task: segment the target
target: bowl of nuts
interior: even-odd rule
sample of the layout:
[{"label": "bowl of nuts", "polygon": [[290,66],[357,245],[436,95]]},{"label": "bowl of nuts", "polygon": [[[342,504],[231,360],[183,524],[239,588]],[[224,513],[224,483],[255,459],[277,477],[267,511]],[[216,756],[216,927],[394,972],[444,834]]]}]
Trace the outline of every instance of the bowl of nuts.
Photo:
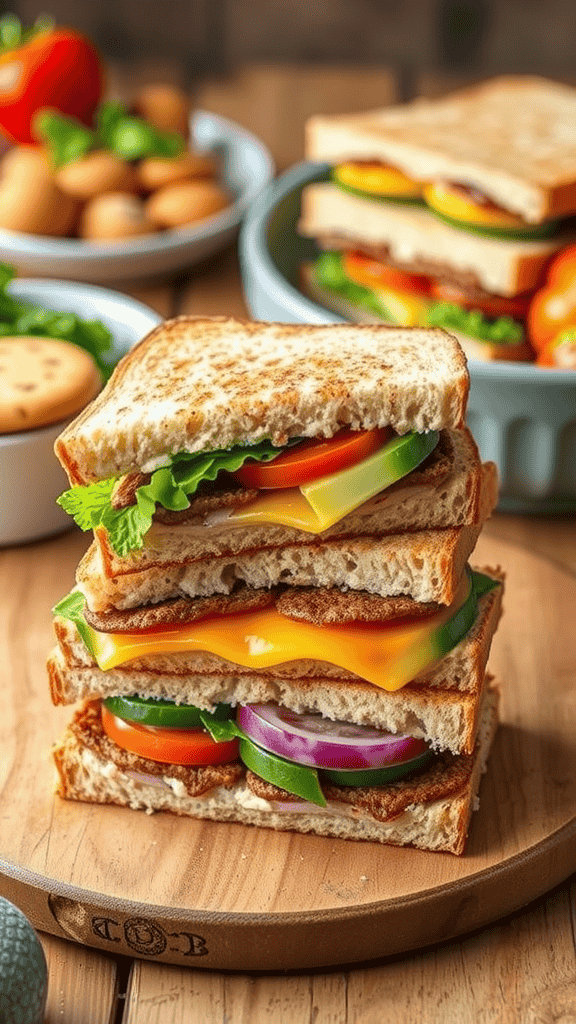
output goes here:
[{"label": "bowl of nuts", "polygon": [[21,274],[97,282],[124,281],[166,275],[198,263],[232,242],[246,208],[273,176],[273,161],[266,147],[248,131],[228,120],[203,111],[189,112],[187,96],[170,86],[148,86],[128,106],[114,100],[101,101],[90,128],[56,110],[42,109],[33,120],[34,144],[13,145],[4,152],[0,162],[0,260],[14,265]]}]

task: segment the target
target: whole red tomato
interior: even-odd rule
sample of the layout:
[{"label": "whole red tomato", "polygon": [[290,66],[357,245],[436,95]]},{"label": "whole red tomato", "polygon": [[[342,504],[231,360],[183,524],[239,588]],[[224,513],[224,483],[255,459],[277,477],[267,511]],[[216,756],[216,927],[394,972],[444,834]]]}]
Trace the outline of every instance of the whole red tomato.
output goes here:
[{"label": "whole red tomato", "polygon": [[30,130],[33,115],[40,108],[53,108],[88,125],[92,124],[92,118],[103,91],[103,74],[99,58],[94,48],[83,36],[67,28],[55,28],[40,32],[23,44],[0,55],[0,127],[11,140],[18,143],[30,143],[35,141]]},{"label": "whole red tomato", "polygon": [[576,246],[571,246],[560,253],[550,265],[547,281],[544,287],[536,292],[528,311],[527,324],[530,341],[537,352],[542,351],[551,340],[565,327],[573,323],[576,318]]}]

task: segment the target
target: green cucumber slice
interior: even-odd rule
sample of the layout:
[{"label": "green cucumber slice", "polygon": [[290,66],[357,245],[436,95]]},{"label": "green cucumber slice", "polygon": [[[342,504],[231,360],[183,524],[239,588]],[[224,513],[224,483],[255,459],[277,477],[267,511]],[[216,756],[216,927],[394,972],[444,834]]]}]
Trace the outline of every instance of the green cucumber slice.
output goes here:
[{"label": "green cucumber slice", "polygon": [[376,193],[372,193],[349,185],[341,181],[337,173],[334,169],[331,176],[334,183],[343,191],[363,199],[376,202],[388,203],[404,205],[426,206],[422,197],[418,196],[409,196],[387,195]]},{"label": "green cucumber slice", "polygon": [[545,240],[554,236],[561,222],[557,220],[548,221],[543,224],[530,225],[520,228],[503,228],[480,225],[452,218],[429,206],[430,212],[440,220],[452,227],[483,236],[494,237],[503,240],[522,241]]},{"label": "green cucumber slice", "polygon": [[419,770],[424,767],[433,756],[433,752],[429,750],[417,757],[403,763],[378,769],[354,770],[321,769],[320,776],[335,784],[345,786],[355,786],[359,787],[385,785]]},{"label": "green cucumber slice", "polygon": [[[176,703],[172,701],[152,698],[143,698],[136,695],[128,696],[123,695],[106,698],[103,702],[110,712],[124,720],[146,725],[157,727],[189,729],[194,728],[202,728],[204,724],[201,719],[201,710],[194,706]],[[211,714],[218,720],[227,720],[233,713],[233,708],[227,704],[218,704]]]},{"label": "green cucumber slice", "polygon": [[300,487],[301,492],[321,520],[329,518],[334,509],[338,508],[338,520],[412,471],[437,447],[440,432],[430,431],[423,434],[411,433],[395,438],[372,455],[346,470],[318,479]]},{"label": "green cucumber slice", "polygon": [[283,759],[260,748],[249,739],[243,737],[240,741],[240,757],[246,766],[261,778],[270,783],[290,793],[319,806],[326,807],[326,800],[319,785],[317,769],[301,766]]}]

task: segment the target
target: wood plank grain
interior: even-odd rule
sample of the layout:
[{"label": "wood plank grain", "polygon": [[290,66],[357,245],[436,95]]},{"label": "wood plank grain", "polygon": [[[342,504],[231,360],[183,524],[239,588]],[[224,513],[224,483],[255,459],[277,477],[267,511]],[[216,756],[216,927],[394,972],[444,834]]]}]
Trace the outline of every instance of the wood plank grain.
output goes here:
[{"label": "wood plank grain", "polygon": [[172,282],[156,283],[152,282],[146,284],[122,285],[120,290],[149,306],[166,319],[174,315],[176,310],[176,285]]},{"label": "wood plank grain", "polygon": [[576,954],[570,920],[570,888],[565,886],[526,912],[460,942],[446,944],[437,949],[351,972],[348,981],[348,1024],[380,1024],[384,1019],[390,1024],[461,1024],[468,1021],[483,1024],[550,1024],[557,1021],[572,1022],[576,1008]]},{"label": "wood plank grain", "polygon": [[118,969],[115,961],[96,952],[41,932],[39,936],[47,960],[49,981],[46,1012],[44,1024],[111,1024],[115,1017],[118,999]]},{"label": "wood plank grain", "polygon": [[310,116],[317,113],[348,113],[386,105],[395,101],[397,93],[394,73],[385,67],[368,68],[356,65],[304,64],[261,64],[243,65],[232,77],[205,83],[196,94],[196,105],[237,121],[258,135],[270,149],[280,170],[304,158],[304,124]]},{"label": "wood plank grain", "polygon": [[499,513],[490,519],[485,530],[490,535],[509,542],[518,544],[543,555],[552,560],[569,568],[572,572],[576,572],[576,521],[572,518],[551,517],[547,519],[537,520],[532,517]]},{"label": "wood plank grain", "polygon": [[285,976],[276,974],[263,976],[237,976],[212,972],[193,973],[173,967],[161,967],[136,961],[132,968],[123,1024],[184,1024],[189,1021],[199,1024],[327,1024],[347,1024],[346,993],[346,976],[340,972],[312,975]]}]

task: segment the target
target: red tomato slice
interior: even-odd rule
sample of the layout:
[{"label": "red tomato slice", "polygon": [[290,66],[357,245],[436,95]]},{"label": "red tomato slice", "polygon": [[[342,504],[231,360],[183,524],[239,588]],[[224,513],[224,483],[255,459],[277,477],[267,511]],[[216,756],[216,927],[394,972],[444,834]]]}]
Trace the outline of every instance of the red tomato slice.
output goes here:
[{"label": "red tomato slice", "polygon": [[343,257],[343,268],[345,272],[354,282],[369,288],[384,288],[421,294],[429,294],[430,284],[428,277],[404,271],[358,252],[345,253]]},{"label": "red tomato slice", "polygon": [[512,298],[495,295],[470,296],[466,291],[452,284],[433,281],[431,290],[432,296],[439,301],[453,303],[467,310],[478,310],[491,318],[507,316],[513,319],[523,321],[526,317],[533,293],[524,293]]},{"label": "red tomato slice", "polygon": [[277,457],[269,463],[247,463],[239,470],[232,474],[236,480],[248,487],[260,489],[278,489],[294,487],[342,470],[361,461],[380,448],[389,440],[392,433],[389,428],[375,428],[370,430],[358,431],[343,429],[329,439],[313,439],[300,443]]},{"label": "red tomato slice", "polygon": [[204,729],[192,729],[188,730],[146,726],[126,721],[116,716],[102,704],[101,709],[102,725],[105,732],[119,747],[141,756],[160,763],[201,766],[222,764],[235,760],[238,756],[238,739],[216,743]]}]

